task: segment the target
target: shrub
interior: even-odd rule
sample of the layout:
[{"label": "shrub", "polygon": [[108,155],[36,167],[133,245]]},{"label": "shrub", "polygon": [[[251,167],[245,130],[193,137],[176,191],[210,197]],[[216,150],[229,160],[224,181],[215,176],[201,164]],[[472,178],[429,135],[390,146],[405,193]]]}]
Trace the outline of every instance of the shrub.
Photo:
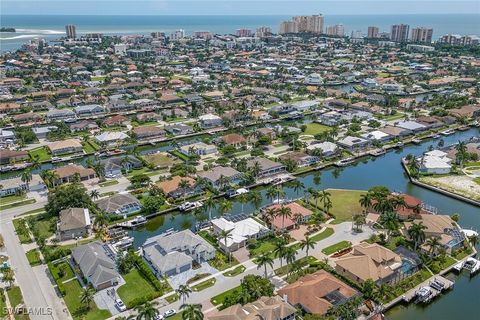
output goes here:
[{"label": "shrub", "polygon": [[145,262],[142,258],[137,256],[136,261],[135,263],[139,271],[152,285],[155,289],[157,291],[163,291],[163,289],[162,285],[158,279],[154,274],[150,268]]}]

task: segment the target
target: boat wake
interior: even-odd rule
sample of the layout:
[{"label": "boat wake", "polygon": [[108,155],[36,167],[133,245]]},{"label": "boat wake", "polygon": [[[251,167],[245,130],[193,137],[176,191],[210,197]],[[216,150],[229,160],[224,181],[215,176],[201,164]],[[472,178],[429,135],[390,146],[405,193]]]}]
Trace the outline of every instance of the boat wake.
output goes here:
[{"label": "boat wake", "polygon": [[40,29],[16,29],[17,33],[26,33],[45,34],[63,34],[66,32],[58,30]]},{"label": "boat wake", "polygon": [[27,38],[32,38],[39,37],[42,35],[40,34],[30,34],[28,35],[20,35],[12,37],[1,37],[0,39],[1,41],[8,40],[22,39]]}]

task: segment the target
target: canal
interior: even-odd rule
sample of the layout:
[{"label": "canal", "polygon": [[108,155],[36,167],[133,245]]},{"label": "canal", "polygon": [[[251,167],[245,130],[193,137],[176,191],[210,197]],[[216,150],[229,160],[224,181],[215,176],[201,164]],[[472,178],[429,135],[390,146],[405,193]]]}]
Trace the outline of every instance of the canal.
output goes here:
[{"label": "canal", "polygon": [[[328,168],[297,177],[304,183],[306,188],[311,187],[317,189],[334,188],[366,190],[374,186],[383,185],[393,191],[402,192],[421,198],[424,202],[437,208],[439,213],[451,215],[458,212],[461,216],[459,224],[464,228],[480,230],[480,208],[414,185],[410,183],[400,164],[400,159],[410,153],[419,155],[428,149],[430,145],[436,147],[439,140],[430,139],[418,145],[409,145],[376,158],[364,158],[354,165],[343,168]],[[416,305],[404,306],[398,306],[387,312],[387,317],[394,320],[415,319],[453,319],[460,315],[475,318],[474,312],[478,307],[480,287],[480,276],[470,279],[468,275],[448,275],[456,281],[455,288],[426,307],[420,307]],[[135,246],[140,246],[147,238],[161,233],[171,228],[180,229],[193,227],[196,221],[195,217],[191,214],[172,213],[153,218],[141,229],[130,231],[130,235],[135,237]],[[465,131],[442,137],[446,146],[474,136],[480,136],[480,131],[477,127]],[[238,214],[242,212],[242,204],[235,202],[230,214]],[[293,189],[285,187],[284,189],[288,198],[299,197]],[[248,213],[256,210],[255,206],[249,203],[243,205],[243,212]],[[263,197],[261,205],[266,205],[269,201],[265,196],[266,191],[263,187],[260,191]],[[212,210],[212,216],[219,216],[218,210]]]}]

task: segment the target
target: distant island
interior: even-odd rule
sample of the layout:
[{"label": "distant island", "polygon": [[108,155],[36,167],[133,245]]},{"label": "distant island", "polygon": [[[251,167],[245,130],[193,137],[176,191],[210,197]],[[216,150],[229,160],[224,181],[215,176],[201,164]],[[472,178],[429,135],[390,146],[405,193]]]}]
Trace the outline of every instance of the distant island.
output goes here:
[{"label": "distant island", "polygon": [[15,28],[7,27],[2,27],[1,29],[0,27],[0,32],[16,32]]}]

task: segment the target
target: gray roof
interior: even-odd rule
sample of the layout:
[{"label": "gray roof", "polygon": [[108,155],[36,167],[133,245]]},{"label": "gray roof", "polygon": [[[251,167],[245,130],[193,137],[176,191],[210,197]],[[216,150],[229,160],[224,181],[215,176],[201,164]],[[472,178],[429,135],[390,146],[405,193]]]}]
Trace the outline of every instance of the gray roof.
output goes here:
[{"label": "gray roof", "polygon": [[114,260],[107,254],[106,249],[100,241],[97,241],[76,247],[72,251],[72,257],[79,266],[84,276],[88,278],[95,288],[102,283],[108,282],[120,277],[119,273],[116,269]]},{"label": "gray roof", "polygon": [[229,178],[234,177],[240,174],[240,172],[230,167],[217,166],[217,167],[212,168],[211,170],[200,172],[197,175],[200,177],[205,178],[211,181],[215,182],[219,180],[221,176],[227,177]]},{"label": "gray roof", "polygon": [[275,162],[266,158],[256,157],[253,159],[251,159],[247,161],[247,167],[249,168],[253,167],[257,162],[259,164],[262,170],[266,170],[274,168],[283,166],[281,163]]},{"label": "gray roof", "polygon": [[[90,104],[88,105],[78,106],[74,108],[75,112],[79,113],[80,112],[90,112],[98,110],[104,111],[104,107],[100,105],[96,104]],[[96,111],[98,112],[100,111]]]},{"label": "gray roof", "polygon": [[58,231],[65,231],[77,229],[86,227],[90,225],[91,223],[88,209],[80,208],[68,208],[70,209],[65,209],[60,212],[59,218]]},{"label": "gray roof", "polygon": [[116,194],[104,199],[101,199],[96,202],[98,207],[102,210],[103,210],[109,213],[113,213],[120,209],[124,206],[133,203],[140,205],[140,203],[137,198],[127,193],[123,194],[123,193],[119,194]]}]

